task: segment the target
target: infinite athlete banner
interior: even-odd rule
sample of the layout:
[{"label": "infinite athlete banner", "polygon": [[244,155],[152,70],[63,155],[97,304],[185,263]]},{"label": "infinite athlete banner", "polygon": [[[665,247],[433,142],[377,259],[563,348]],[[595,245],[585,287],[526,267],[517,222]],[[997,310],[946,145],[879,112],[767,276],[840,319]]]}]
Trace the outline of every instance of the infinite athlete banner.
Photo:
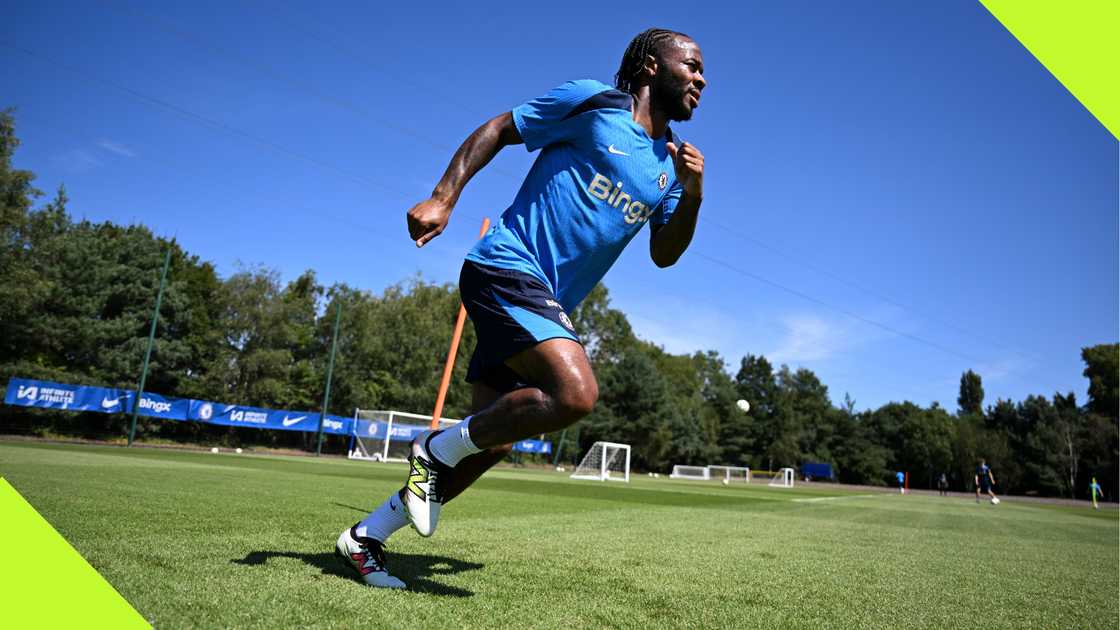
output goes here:
[{"label": "infinite athlete banner", "polygon": [[[274,410],[240,405],[231,405],[191,399],[187,418],[212,424],[228,426],[248,426],[256,428],[308,432],[317,432],[319,427],[319,412]],[[324,433],[345,435],[350,433],[352,419],[328,415],[323,422]]]},{"label": "infinite athlete banner", "polygon": [[31,407],[77,411],[87,411],[105,413],[118,413],[129,409],[134,392],[130,391],[90,386],[84,386],[16,378],[11,378],[5,396],[5,404]]},{"label": "infinite athlete banner", "polygon": [[[318,432],[320,414],[316,412],[275,410],[241,405],[231,405],[200,400],[171,398],[144,391],[137,411],[139,415],[174,420],[191,420],[226,426],[245,426],[264,429],[311,432]],[[88,411],[104,413],[131,413],[135,392],[130,390],[65,384],[12,377],[8,382],[4,403],[11,405],[74,411]],[[355,434],[365,438],[385,439],[387,434],[391,441],[410,441],[428,428],[427,426],[393,423],[391,427],[385,421],[357,420],[328,414],[323,423],[323,433],[341,435]],[[551,443],[537,440],[525,440],[514,444],[514,450],[527,453],[551,454]]]}]

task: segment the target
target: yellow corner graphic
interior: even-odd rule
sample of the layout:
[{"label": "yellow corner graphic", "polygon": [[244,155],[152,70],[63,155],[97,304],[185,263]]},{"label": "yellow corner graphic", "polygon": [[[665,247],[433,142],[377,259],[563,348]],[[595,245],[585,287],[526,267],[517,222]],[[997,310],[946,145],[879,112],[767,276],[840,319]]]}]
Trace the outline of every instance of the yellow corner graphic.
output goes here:
[{"label": "yellow corner graphic", "polygon": [[1120,62],[1120,3],[1115,0],[1074,0],[1066,3],[1049,0],[981,0],[982,5],[1116,138],[1120,138],[1120,81],[1117,74]]},{"label": "yellow corner graphic", "polygon": [[0,571],[0,590],[3,594],[3,624],[10,628],[49,628],[62,627],[85,628],[149,628],[148,622],[5,480],[0,478]]}]

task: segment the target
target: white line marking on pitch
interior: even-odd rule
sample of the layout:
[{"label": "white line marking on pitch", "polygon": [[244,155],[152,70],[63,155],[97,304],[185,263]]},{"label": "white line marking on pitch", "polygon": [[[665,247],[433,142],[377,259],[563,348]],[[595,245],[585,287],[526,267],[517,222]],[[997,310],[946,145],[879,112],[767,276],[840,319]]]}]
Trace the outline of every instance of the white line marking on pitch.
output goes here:
[{"label": "white line marking on pitch", "polygon": [[792,499],[793,502],[815,502],[841,499],[864,498],[871,498],[879,495],[866,494],[862,495],[852,495],[840,496],[824,497],[808,498]]}]

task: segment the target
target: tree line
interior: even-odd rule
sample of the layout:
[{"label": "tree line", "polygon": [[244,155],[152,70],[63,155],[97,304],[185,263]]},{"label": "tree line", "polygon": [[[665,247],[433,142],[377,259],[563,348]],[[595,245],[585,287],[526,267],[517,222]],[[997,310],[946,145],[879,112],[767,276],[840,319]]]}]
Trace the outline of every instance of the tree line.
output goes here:
[{"label": "tree line", "polygon": [[[126,388],[137,387],[164,253],[171,249],[171,262],[146,389],[160,394],[279,409],[318,410],[321,404],[336,310],[342,309],[329,412],[349,416],[355,408],[427,412],[432,408],[459,303],[455,286],[411,278],[377,293],[340,283],[324,287],[311,269],[288,283],[268,267],[244,268],[222,279],[212,265],[142,226],[73,220],[64,188],[44,203],[32,173],[12,166],[18,142],[12,112],[0,113],[0,378],[19,377]],[[910,472],[911,487],[932,487],[943,472],[955,490],[969,489],[979,457],[993,466],[1002,492],[1084,497],[1090,478],[1095,475],[1112,498],[1118,476],[1118,381],[1120,345],[1113,343],[1081,348],[1089,394],[1082,404],[1072,392],[1033,396],[1021,401],[999,400],[985,407],[982,377],[971,370],[961,375],[957,410],[894,401],[873,410],[858,411],[849,395],[839,407],[831,403],[828,388],[810,369],[773,365],[763,356],[747,354],[731,365],[714,350],[679,356],[635,335],[624,313],[611,307],[608,289],[600,284],[572,315],[599,379],[601,398],[592,414],[568,431],[548,436],[565,462],[575,461],[596,439],[629,443],[634,469],[666,472],[675,464],[725,464],[770,470],[810,462],[832,463],[840,482],[884,486],[899,469]],[[308,448],[313,435],[141,418],[140,439],[219,441]],[[76,414],[2,407],[0,414],[8,433],[21,426],[38,433],[124,435],[126,418],[120,415]],[[461,417],[469,411],[470,391],[463,377],[476,338],[468,325],[461,339],[444,415]],[[328,449],[345,449],[345,439],[331,436]],[[738,398],[752,403],[749,415],[735,408]]]}]

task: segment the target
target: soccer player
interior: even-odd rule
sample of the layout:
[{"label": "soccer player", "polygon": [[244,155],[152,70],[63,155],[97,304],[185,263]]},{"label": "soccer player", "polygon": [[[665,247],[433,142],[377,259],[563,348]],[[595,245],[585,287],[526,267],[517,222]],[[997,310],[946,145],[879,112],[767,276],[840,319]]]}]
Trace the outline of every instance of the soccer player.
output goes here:
[{"label": "soccer player", "polygon": [[1101,487],[1097,481],[1095,477],[1093,477],[1090,485],[1090,489],[1091,497],[1094,509],[1099,509],[1098,500],[1098,496],[1103,496]]},{"label": "soccer player", "polygon": [[948,481],[946,473],[942,472],[940,475],[937,483],[939,492],[939,496],[947,496],[948,486]]},{"label": "soccer player", "polygon": [[993,488],[995,484],[995,480],[990,468],[986,464],[985,460],[981,459],[975,476],[976,502],[980,503],[980,496],[982,492],[988,494],[994,503],[999,503],[994,493]]},{"label": "soccer player", "polygon": [[590,413],[598,397],[598,385],[583,347],[568,315],[595,286],[644,224],[650,223],[650,255],[657,267],[673,266],[691,242],[703,196],[704,157],[696,147],[678,138],[668,123],[690,120],[705,87],[704,63],[699,46],[687,34],[651,28],[632,39],[624,54],[613,87],[591,80],[570,81],[483,124],[460,146],[430,198],[412,207],[407,215],[410,236],[420,248],[443,231],[467,182],[505,146],[520,144],[540,153],[510,207],[466,256],[459,282],[460,294],[479,339],[466,376],[472,384],[472,414],[451,429],[420,434],[412,444],[407,482],[368,517],[340,534],[335,550],[367,585],[402,589],[405,584],[388,573],[382,545],[392,533],[410,523],[423,537],[435,533],[441,508],[510,452],[512,442],[561,429]]}]

